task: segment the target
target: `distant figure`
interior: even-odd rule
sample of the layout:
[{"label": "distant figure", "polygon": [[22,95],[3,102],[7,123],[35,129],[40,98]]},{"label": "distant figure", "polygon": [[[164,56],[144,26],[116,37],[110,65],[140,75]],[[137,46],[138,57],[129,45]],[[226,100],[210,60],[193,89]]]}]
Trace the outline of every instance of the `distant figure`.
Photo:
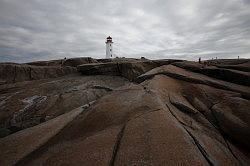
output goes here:
[{"label": "distant figure", "polygon": [[201,63],[201,57],[199,57],[199,63]]},{"label": "distant figure", "polygon": [[239,55],[238,58],[239,60]]},{"label": "distant figure", "polygon": [[217,56],[216,59],[217,61]]},{"label": "distant figure", "polygon": [[61,59],[61,67],[63,65],[66,60],[66,56],[62,61]]}]

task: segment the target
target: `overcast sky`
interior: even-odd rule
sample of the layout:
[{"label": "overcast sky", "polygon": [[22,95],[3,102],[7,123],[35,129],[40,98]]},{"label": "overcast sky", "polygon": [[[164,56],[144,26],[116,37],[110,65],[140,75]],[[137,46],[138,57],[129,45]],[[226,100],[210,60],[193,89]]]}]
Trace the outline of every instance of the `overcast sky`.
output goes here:
[{"label": "overcast sky", "polygon": [[214,57],[223,58],[237,58],[238,54],[241,57],[250,58],[250,0],[0,0],[0,61],[5,61],[24,62],[38,60],[43,60],[84,56],[96,58],[105,58],[105,40],[108,35],[113,36],[114,46],[114,52],[117,56],[134,57],[140,57],[142,56],[153,59],[164,58],[171,58],[197,60],[199,56],[205,59]]}]

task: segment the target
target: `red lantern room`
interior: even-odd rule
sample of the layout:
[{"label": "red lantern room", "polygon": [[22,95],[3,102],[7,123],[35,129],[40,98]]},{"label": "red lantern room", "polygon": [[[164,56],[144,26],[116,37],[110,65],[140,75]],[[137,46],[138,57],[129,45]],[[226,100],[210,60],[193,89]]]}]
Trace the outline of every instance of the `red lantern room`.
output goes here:
[{"label": "red lantern room", "polygon": [[109,36],[108,38],[107,36],[107,40],[106,43],[113,43],[112,40],[113,39]]}]

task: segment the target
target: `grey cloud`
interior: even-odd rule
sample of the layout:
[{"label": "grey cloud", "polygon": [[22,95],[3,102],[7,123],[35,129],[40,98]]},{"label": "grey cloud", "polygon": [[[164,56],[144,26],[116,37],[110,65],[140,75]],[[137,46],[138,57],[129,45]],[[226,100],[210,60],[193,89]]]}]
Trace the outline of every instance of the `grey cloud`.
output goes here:
[{"label": "grey cloud", "polygon": [[106,36],[111,35],[114,39],[114,46],[115,54],[119,56],[132,57],[137,57],[144,56],[151,59],[168,58],[177,58],[195,60],[199,57],[206,59],[214,57],[223,58],[236,58],[238,55],[250,59],[250,5],[249,0],[229,0],[219,1],[215,0],[207,1],[194,0],[190,1],[182,0],[140,0],[136,1],[128,0],[108,0],[104,1],[100,0],[76,0],[72,1],[64,0],[57,1],[43,0],[0,0],[0,61],[7,61],[24,62],[36,60],[42,60],[62,58],[67,57],[90,56],[97,58],[101,58],[105,57],[105,40]]}]

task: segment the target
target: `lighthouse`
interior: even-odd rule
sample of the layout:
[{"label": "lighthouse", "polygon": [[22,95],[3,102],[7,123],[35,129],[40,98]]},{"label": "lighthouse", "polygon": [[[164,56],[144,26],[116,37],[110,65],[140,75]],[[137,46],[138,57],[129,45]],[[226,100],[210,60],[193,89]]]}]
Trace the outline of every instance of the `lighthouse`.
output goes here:
[{"label": "lighthouse", "polygon": [[113,44],[112,39],[109,35],[109,37],[107,37],[106,46],[106,57],[107,59],[112,58],[114,58],[113,51]]}]

